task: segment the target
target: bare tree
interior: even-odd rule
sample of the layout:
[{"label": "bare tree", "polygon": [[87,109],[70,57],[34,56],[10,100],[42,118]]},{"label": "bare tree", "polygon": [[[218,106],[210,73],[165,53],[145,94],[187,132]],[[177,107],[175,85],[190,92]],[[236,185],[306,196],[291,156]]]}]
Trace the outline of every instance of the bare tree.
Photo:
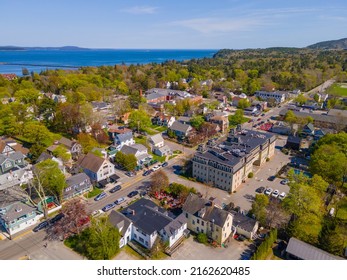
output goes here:
[{"label": "bare tree", "polygon": [[65,203],[62,209],[63,218],[55,223],[52,227],[48,229],[48,238],[53,240],[56,239],[65,239],[73,235],[81,233],[81,231],[89,225],[90,220],[87,214],[85,202],[78,198],[69,201]]},{"label": "bare tree", "polygon": [[281,203],[277,198],[276,200],[272,200],[267,206],[266,208],[267,212],[266,217],[266,223],[268,227],[273,228],[281,228],[286,225],[289,221],[290,216],[286,213],[282,207]]},{"label": "bare tree", "polygon": [[162,190],[169,186],[169,181],[168,177],[164,171],[162,170],[158,170],[160,171],[156,171],[151,177],[150,186],[150,190],[152,194],[153,194]]}]

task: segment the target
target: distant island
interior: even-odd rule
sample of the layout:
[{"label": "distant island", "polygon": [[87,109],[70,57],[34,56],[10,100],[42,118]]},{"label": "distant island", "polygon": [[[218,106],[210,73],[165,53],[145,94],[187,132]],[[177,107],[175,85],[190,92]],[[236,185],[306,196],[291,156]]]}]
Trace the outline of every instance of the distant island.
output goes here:
[{"label": "distant island", "polygon": [[0,46],[0,51],[17,51],[36,50],[69,50],[67,51],[74,50],[90,50],[87,48],[83,48],[75,46],[71,46],[53,47],[27,47],[9,46]]},{"label": "distant island", "polygon": [[343,38],[338,40],[333,40],[320,42],[307,46],[307,48],[314,49],[347,49],[347,38]]}]

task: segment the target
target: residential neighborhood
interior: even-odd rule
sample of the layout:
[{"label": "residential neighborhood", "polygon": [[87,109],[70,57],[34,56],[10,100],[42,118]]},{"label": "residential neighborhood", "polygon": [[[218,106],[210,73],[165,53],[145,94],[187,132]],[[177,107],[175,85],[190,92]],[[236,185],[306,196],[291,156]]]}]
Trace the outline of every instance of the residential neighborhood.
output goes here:
[{"label": "residential neighborhood", "polygon": [[[228,81],[230,88],[226,86],[226,78],[210,75],[203,78],[192,74],[181,65],[182,71],[172,77],[149,82],[144,87],[142,83],[112,83],[106,88],[89,85],[93,90],[82,87],[76,93],[73,88],[48,86],[42,85],[32,77],[15,77],[7,74],[0,79],[0,88],[10,87],[19,82],[20,91],[12,96],[1,99],[0,137],[0,259],[160,259],[173,260],[192,259],[279,260],[302,259],[347,259],[346,226],[346,128],[346,106],[342,97],[332,96],[329,89],[338,84],[335,79],[324,80],[315,87],[299,88],[295,85],[285,87],[275,83],[254,87],[241,87],[237,70]],[[124,70],[131,78],[146,72],[138,65],[138,73],[129,66],[117,67],[106,70],[116,76]],[[100,241],[92,238],[97,233],[109,250],[97,250]],[[84,69],[86,77],[102,69]],[[249,71],[243,73],[251,78],[258,73]],[[30,245],[32,241],[39,245],[35,247]]]}]

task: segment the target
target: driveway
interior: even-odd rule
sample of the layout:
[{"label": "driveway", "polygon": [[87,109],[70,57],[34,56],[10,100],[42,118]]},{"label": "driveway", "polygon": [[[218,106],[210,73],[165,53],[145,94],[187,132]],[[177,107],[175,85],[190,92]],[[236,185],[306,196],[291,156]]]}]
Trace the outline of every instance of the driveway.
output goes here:
[{"label": "driveway", "polygon": [[214,248],[210,246],[199,243],[195,241],[191,235],[189,238],[185,240],[183,244],[169,259],[176,260],[232,260],[236,260],[240,259],[243,252],[247,250],[250,243],[247,241],[240,242],[233,239],[231,239],[229,243],[227,248],[220,247]]}]

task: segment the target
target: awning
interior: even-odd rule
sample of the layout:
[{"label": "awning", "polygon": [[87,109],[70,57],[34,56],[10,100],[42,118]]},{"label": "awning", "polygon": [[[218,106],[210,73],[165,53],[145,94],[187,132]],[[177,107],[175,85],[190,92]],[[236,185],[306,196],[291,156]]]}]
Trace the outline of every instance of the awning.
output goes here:
[{"label": "awning", "polygon": [[118,175],[114,174],[109,177],[111,181],[112,182],[116,182],[120,177]]},{"label": "awning", "polygon": [[105,188],[108,183],[109,183],[108,180],[105,179],[100,181],[97,183],[101,186],[99,187]]}]

